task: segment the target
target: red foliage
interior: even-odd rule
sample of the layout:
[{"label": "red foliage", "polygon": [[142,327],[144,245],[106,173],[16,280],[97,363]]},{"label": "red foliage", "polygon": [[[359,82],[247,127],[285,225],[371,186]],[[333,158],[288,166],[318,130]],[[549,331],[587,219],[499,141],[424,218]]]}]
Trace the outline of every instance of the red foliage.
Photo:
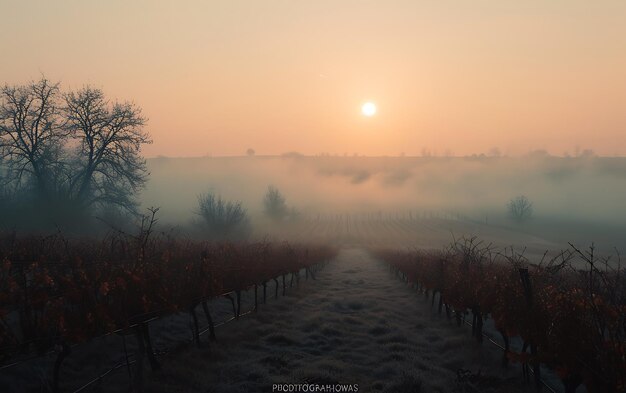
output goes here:
[{"label": "red foliage", "polygon": [[226,292],[245,289],[278,276],[299,270],[332,257],[336,251],[326,247],[294,246],[287,244],[254,243],[250,244],[180,242],[174,239],[139,239],[114,236],[99,242],[93,241],[71,242],[59,236],[43,238],[32,237],[23,239],[5,236],[0,239],[0,342],[0,360],[4,361],[21,351],[27,351],[33,347],[39,352],[50,349],[58,342],[74,343],[84,341],[156,317],[188,309],[204,300],[219,296]]},{"label": "red foliage", "polygon": [[[478,248],[472,239],[441,253],[378,251],[378,256],[406,275],[411,283],[420,283],[424,289],[441,292],[444,303],[460,312],[479,307],[484,317],[491,316],[498,330],[509,336],[521,336],[525,342],[535,344],[539,350],[535,360],[529,353],[508,352],[509,359],[521,362],[540,361],[556,369],[563,379],[575,374],[581,376],[589,391],[621,391],[626,385],[626,281],[621,269],[610,269],[606,263],[604,272],[591,260],[589,270],[578,271],[568,262],[577,254],[571,253],[556,269],[554,265],[544,266],[531,265],[523,258],[514,258],[510,255],[492,256],[488,247]],[[530,302],[520,279],[520,269],[528,269],[532,290]]]}]

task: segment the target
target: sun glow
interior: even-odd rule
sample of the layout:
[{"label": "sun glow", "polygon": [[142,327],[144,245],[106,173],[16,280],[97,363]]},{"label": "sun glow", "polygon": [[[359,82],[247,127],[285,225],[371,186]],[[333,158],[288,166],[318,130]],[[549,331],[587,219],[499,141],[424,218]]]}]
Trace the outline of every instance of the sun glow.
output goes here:
[{"label": "sun glow", "polygon": [[367,102],[362,105],[361,110],[363,115],[369,117],[376,115],[377,109],[376,105],[372,102]]}]

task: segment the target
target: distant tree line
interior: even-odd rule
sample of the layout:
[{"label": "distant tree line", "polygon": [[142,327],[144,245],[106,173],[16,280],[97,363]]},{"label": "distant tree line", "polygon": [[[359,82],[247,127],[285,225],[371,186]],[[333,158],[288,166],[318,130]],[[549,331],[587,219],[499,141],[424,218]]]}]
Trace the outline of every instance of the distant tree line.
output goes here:
[{"label": "distant tree line", "polygon": [[145,160],[140,154],[142,146],[152,142],[149,135],[144,129],[146,122],[139,107],[130,102],[109,101],[100,89],[87,86],[75,91],[62,92],[59,83],[53,83],[43,77],[39,80],[23,85],[4,85],[0,91],[0,157],[3,222],[13,213],[13,220],[32,219],[41,219],[58,224],[81,220],[85,217],[112,211],[135,214],[138,208],[136,194],[145,184],[148,174]]}]

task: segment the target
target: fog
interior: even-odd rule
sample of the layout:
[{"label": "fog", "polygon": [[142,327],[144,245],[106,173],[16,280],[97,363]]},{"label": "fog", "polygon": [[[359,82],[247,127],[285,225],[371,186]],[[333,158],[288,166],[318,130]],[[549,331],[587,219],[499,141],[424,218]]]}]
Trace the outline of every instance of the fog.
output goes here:
[{"label": "fog", "polygon": [[[169,224],[185,226],[196,217],[198,194],[209,191],[221,195],[224,199],[241,201],[248,212],[260,237],[272,230],[263,217],[263,196],[270,184],[276,186],[286,198],[287,206],[297,210],[301,221],[348,218],[357,219],[372,216],[398,218],[438,218],[482,225],[482,229],[475,227],[447,226],[445,231],[463,235],[479,235],[487,227],[497,228],[501,234],[509,230],[556,241],[555,247],[564,247],[570,241],[588,244],[594,241],[607,248],[623,246],[620,232],[626,217],[623,205],[626,195],[626,159],[591,157],[563,158],[536,154],[525,157],[409,157],[303,156],[294,153],[276,157],[253,157],[154,158],[148,160],[150,179],[141,197],[142,205],[161,207],[161,219]],[[515,224],[507,215],[507,203],[517,195],[526,195],[533,204],[533,216],[527,223]],[[522,245],[523,239],[502,242]]]}]

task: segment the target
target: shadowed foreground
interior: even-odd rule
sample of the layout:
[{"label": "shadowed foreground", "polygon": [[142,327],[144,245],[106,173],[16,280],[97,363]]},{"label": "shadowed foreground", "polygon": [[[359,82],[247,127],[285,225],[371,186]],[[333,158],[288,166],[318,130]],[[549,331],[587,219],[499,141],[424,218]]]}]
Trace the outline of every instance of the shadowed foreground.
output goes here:
[{"label": "shadowed foreground", "polygon": [[[417,293],[391,275],[386,268],[361,249],[342,250],[337,258],[316,276],[317,281],[309,281],[285,297],[261,307],[260,312],[223,327],[217,332],[219,342],[210,348],[184,349],[164,359],[163,370],[148,375],[145,390],[159,392],[233,392],[272,391],[272,384],[280,383],[359,384],[359,391],[414,392],[449,391],[514,392],[523,390],[519,368],[503,369],[500,365],[501,353],[487,345],[481,346],[472,341],[467,327],[458,327],[445,318],[431,313],[430,302],[424,302]],[[470,370],[460,373],[470,377],[458,379],[458,370]]]}]

